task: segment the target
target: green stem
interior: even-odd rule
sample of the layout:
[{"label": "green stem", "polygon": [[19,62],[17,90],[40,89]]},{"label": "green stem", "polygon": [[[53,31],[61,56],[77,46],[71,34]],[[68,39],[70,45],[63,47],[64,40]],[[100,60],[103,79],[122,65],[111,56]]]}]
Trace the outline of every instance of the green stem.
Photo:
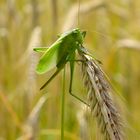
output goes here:
[{"label": "green stem", "polygon": [[61,140],[64,140],[64,124],[65,110],[65,69],[64,67],[63,74],[62,86],[62,90],[61,103]]}]

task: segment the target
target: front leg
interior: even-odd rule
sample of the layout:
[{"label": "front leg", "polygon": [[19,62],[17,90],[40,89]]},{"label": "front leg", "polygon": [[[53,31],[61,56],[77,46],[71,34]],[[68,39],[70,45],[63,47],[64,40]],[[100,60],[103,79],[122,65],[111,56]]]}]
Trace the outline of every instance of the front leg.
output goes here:
[{"label": "front leg", "polygon": [[[80,61],[81,63],[81,60],[72,60],[68,61],[70,62],[70,79],[69,92],[71,96],[75,97],[75,98],[88,106],[90,105],[83,100],[74,94],[73,95],[72,88],[73,80],[74,66],[74,62],[76,61]],[[76,56],[72,57],[75,58],[75,57]]]}]

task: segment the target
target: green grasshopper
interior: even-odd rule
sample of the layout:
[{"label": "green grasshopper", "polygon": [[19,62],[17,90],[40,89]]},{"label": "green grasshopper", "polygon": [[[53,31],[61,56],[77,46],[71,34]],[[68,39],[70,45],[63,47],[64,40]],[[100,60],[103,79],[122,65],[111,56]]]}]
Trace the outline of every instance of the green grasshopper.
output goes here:
[{"label": "green grasshopper", "polygon": [[81,60],[75,60],[75,58],[76,50],[84,52],[82,51],[84,51],[82,46],[84,38],[85,38],[86,32],[81,30],[77,28],[70,31],[64,33],[59,36],[59,37],[49,48],[45,47],[34,48],[34,51],[44,53],[40,59],[36,69],[36,72],[39,74],[43,74],[47,72],[56,67],[57,69],[55,72],[49,79],[40,89],[41,90],[50,83],[53,78],[64,68],[67,62],[71,63],[70,64],[70,78],[69,93],[76,98],[82,102],[86,104],[84,101],[72,93],[73,74],[74,70],[74,62],[77,61],[83,61]]}]

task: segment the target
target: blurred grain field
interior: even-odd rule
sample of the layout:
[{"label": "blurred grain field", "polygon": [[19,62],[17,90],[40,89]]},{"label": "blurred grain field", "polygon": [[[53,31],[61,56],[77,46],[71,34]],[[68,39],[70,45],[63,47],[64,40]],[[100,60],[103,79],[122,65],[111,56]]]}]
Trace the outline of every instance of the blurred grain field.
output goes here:
[{"label": "blurred grain field", "polygon": [[[78,26],[82,30],[87,30],[87,35],[85,39],[85,47],[97,58],[103,63],[101,66],[104,70],[110,79],[112,84],[115,89],[114,96],[117,98],[120,109],[124,117],[125,123],[124,123],[126,139],[129,140],[140,140],[140,111],[139,107],[140,101],[140,0],[104,0],[100,1],[92,0],[80,0],[80,5],[78,11],[78,0],[0,0],[0,140],[55,140],[60,140],[60,130],[61,110],[60,106],[62,87],[62,74],[60,73],[45,89],[42,94],[39,90],[40,87],[54,71],[48,73],[43,75],[37,75],[35,72],[35,68],[40,56],[33,51],[33,47],[44,46],[48,46],[55,41],[59,34],[67,30]],[[69,76],[69,65],[66,66],[66,88],[65,119],[65,140],[84,140],[91,139],[101,140],[95,120],[90,118],[85,115],[85,109],[81,103],[68,94]],[[81,79],[80,70],[77,64],[74,79],[74,91],[81,97],[86,99],[86,94]]]}]

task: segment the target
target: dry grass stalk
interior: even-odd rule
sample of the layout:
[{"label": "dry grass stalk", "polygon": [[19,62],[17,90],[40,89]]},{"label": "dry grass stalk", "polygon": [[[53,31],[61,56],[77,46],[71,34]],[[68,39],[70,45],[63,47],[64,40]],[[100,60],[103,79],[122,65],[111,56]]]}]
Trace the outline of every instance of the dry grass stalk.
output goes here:
[{"label": "dry grass stalk", "polygon": [[[33,53],[33,48],[36,47],[41,46],[41,28],[38,26],[34,28],[32,32],[28,47],[28,50],[27,48],[25,56],[30,56],[28,57],[29,59],[28,61],[29,63],[27,71],[27,86],[25,86],[29,88],[27,89],[30,94],[29,97],[30,95],[30,99],[33,99],[33,97],[36,92],[36,75],[34,71],[35,68],[38,60],[37,54],[36,56],[34,52]],[[28,87],[28,85],[29,85],[32,84],[32,86]]]},{"label": "dry grass stalk", "polygon": [[118,112],[110,94],[110,87],[108,82],[107,81],[103,72],[95,60],[90,56],[82,52],[78,52],[83,61],[84,59],[84,63],[82,63],[82,68],[84,83],[88,90],[88,99],[91,111],[96,117],[98,121],[99,125],[101,129],[101,132],[106,140],[122,140],[122,133],[120,117],[119,112]]},{"label": "dry grass stalk", "polygon": [[117,42],[118,47],[121,48],[125,48],[132,49],[138,51],[136,50],[140,51],[140,41],[134,39],[126,38],[127,39],[122,39]]},{"label": "dry grass stalk", "polygon": [[[31,34],[31,36],[29,40],[29,43],[27,48],[17,63],[15,67],[16,69],[28,62],[29,57],[34,54],[33,52],[33,48],[38,47],[41,45],[41,34],[42,30],[41,30],[40,26],[36,26],[33,30]],[[35,59],[30,59],[33,60]]]},{"label": "dry grass stalk", "polygon": [[89,133],[90,135],[89,130],[88,123],[87,122],[89,114],[89,109],[87,108],[88,107],[82,104],[80,112],[79,110],[77,114],[77,119],[79,123],[80,127],[80,139],[83,140],[89,140],[90,138]]},{"label": "dry grass stalk", "polygon": [[25,123],[23,127],[23,135],[19,138],[17,139],[20,140],[36,140],[38,135],[38,123],[39,117],[41,110],[44,105],[46,101],[49,97],[46,95],[42,95],[44,96],[41,96],[37,103],[36,103],[34,107],[30,113],[28,117],[26,122]]}]

